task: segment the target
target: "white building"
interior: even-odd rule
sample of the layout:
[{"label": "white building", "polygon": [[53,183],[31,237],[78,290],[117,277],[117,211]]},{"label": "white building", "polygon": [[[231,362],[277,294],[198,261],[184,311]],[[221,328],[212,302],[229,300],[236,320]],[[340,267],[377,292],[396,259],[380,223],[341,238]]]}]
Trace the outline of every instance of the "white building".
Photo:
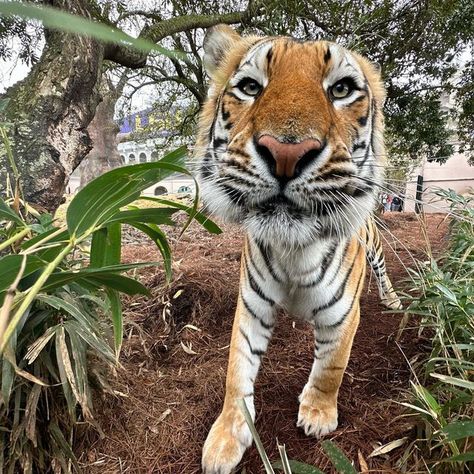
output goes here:
[{"label": "white building", "polygon": [[[415,199],[417,195],[417,185],[418,179],[422,180],[421,191],[421,200],[423,204],[423,211],[428,213],[445,212],[449,211],[449,205],[435,194],[436,189],[442,189],[446,190],[451,189],[462,195],[474,192],[474,166],[469,165],[467,156],[460,153],[455,153],[443,164],[433,161],[428,161],[426,157],[422,161],[410,174],[407,180],[405,196],[406,196],[404,210],[408,212],[415,212]],[[441,103],[441,109],[447,112],[454,106],[453,96],[442,96]],[[451,130],[455,130],[455,123],[450,123]],[[456,137],[453,132],[453,139],[455,147]]]}]

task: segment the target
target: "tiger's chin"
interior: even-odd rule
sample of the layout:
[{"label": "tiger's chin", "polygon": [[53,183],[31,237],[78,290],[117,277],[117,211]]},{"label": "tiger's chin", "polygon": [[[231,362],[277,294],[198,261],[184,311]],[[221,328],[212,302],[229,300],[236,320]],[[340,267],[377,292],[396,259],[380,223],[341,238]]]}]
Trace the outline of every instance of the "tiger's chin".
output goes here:
[{"label": "tiger's chin", "polygon": [[240,225],[255,239],[267,246],[278,247],[285,249],[296,249],[305,247],[322,240],[341,240],[356,234],[365,223],[375,205],[375,197],[369,194],[359,199],[356,206],[340,204],[332,207],[329,211],[321,212],[322,206],[316,202],[299,205],[298,201],[279,196],[275,196],[256,201],[249,199],[244,202],[234,203],[216,189],[204,187],[203,199],[207,209],[212,215],[220,217],[226,222]]}]

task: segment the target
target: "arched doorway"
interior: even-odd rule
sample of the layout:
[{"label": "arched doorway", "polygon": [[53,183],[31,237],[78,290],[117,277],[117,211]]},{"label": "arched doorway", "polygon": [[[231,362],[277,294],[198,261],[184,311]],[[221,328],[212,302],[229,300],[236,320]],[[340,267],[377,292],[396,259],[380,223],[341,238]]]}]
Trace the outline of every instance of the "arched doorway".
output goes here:
[{"label": "arched doorway", "polygon": [[147,157],[145,153],[143,152],[141,152],[139,156],[139,162],[142,163],[146,163],[147,161]]},{"label": "arched doorway", "polygon": [[157,196],[167,194],[168,192],[167,188],[164,186],[157,186],[154,191],[154,195]]}]

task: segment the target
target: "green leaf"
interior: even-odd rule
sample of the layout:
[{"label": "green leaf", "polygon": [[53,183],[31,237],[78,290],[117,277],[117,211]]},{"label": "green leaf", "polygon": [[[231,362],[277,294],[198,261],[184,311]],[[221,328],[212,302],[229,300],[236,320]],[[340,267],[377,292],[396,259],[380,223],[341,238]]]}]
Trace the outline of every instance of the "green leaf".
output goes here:
[{"label": "green leaf", "polygon": [[160,208],[148,208],[146,209],[137,209],[122,211],[120,211],[113,215],[108,221],[108,223],[114,223],[118,222],[123,223],[127,223],[132,225],[136,222],[147,223],[153,223],[159,225],[174,225],[174,223],[169,217],[178,211],[178,209]]},{"label": "green leaf", "polygon": [[123,339],[123,319],[121,302],[119,293],[116,291],[111,289],[107,289],[107,295],[110,303],[111,317],[113,326],[114,336],[114,344],[117,360],[119,356]]},{"label": "green leaf", "polygon": [[70,335],[73,331],[86,343],[93,349],[95,350],[96,354],[102,357],[109,362],[115,363],[116,359],[114,354],[109,346],[103,338],[99,338],[96,333],[92,332],[87,328],[83,326],[76,321],[71,320],[69,321],[65,321],[63,325],[67,330]]},{"label": "green leaf", "polygon": [[333,464],[337,470],[339,474],[357,474],[357,472],[349,460],[341,450],[331,441],[328,440],[321,443],[322,447],[326,454]]},{"label": "green leaf", "polygon": [[[315,467],[304,463],[293,460],[290,460],[289,463],[291,470],[293,474],[324,474],[322,471]],[[272,464],[272,466],[277,469],[283,469],[282,461],[277,461]]]},{"label": "green leaf", "polygon": [[[56,228],[52,228],[29,239],[23,242],[21,246],[22,249],[25,250],[36,244],[38,242],[46,238],[53,233],[59,230]],[[69,238],[69,234],[67,230],[64,231],[53,237],[47,241],[48,244],[67,241]]]},{"label": "green leaf", "polygon": [[474,451],[470,451],[465,453],[464,453],[447,458],[441,460],[441,462],[448,462],[469,461],[474,461]]},{"label": "green leaf", "polygon": [[38,294],[36,298],[37,300],[46,304],[54,308],[59,311],[62,311],[70,315],[75,319],[81,324],[87,327],[91,328],[91,322],[88,315],[83,312],[75,305],[69,302],[62,298],[58,297],[54,295],[42,294]]},{"label": "green leaf", "polygon": [[178,59],[187,58],[183,52],[172,51],[141,38],[134,38],[120,30],[110,25],[107,25],[76,16],[51,7],[39,6],[12,1],[6,2],[2,1],[0,4],[0,14],[5,15],[14,15],[22,18],[38,20],[42,22],[46,27],[76,34],[88,36],[104,42],[120,44],[146,53],[155,51],[166,56]]},{"label": "green leaf", "polygon": [[102,274],[91,276],[86,278],[86,280],[100,287],[104,286],[108,288],[113,289],[126,294],[131,295],[142,294],[140,295],[150,296],[150,293],[148,289],[136,280],[121,275],[113,274]]},{"label": "green leaf", "polygon": [[141,199],[155,202],[182,210],[193,217],[197,221],[209,232],[215,234],[221,234],[222,232],[219,226],[203,213],[196,211],[193,215],[193,208],[181,203],[169,200],[147,196],[142,196]]},{"label": "green leaf", "polygon": [[120,263],[121,253],[121,224],[117,222],[109,225],[107,227],[100,229],[93,233],[90,252],[90,266],[96,268]]},{"label": "green leaf", "polygon": [[446,437],[445,441],[452,441],[469,437],[474,436],[474,421],[460,421],[456,422],[453,422],[445,426],[441,431]]},{"label": "green leaf", "polygon": [[10,101],[10,98],[3,98],[1,99],[0,100],[0,114],[4,112],[6,109]]},{"label": "green leaf", "polygon": [[[0,275],[0,307],[3,303],[6,291],[12,284],[15,280],[20,270],[24,256],[22,255],[7,255],[0,259],[0,266],[1,270]],[[33,255],[28,255],[26,265],[22,277],[23,279],[29,275],[42,268],[45,266],[41,259]]]},{"label": "green leaf", "polygon": [[162,160],[156,162],[144,163],[116,168],[100,176],[89,183],[75,195],[68,208],[66,218],[69,231],[71,235],[82,236],[87,235],[97,227],[107,224],[112,217],[118,212],[120,208],[138,199],[141,192],[151,185],[165,178],[175,172],[190,174],[186,169],[180,166],[186,155],[186,148],[182,147],[165,156]]},{"label": "green leaf", "polygon": [[156,226],[136,223],[132,223],[133,227],[134,227],[148,235],[156,244],[160,251],[163,257],[163,260],[166,276],[168,283],[171,279],[172,274],[171,259],[172,261],[171,253],[171,249],[165,234]]},{"label": "green leaf", "polygon": [[55,288],[62,286],[67,283],[88,280],[93,277],[95,278],[101,276],[111,275],[135,269],[155,265],[157,265],[157,262],[146,262],[142,263],[122,264],[116,265],[112,265],[99,268],[93,268],[89,267],[74,271],[61,271],[51,274],[47,280],[43,288],[43,291],[49,291]]},{"label": "green leaf", "polygon": [[66,454],[67,458],[70,459],[76,471],[80,473],[80,467],[77,462],[77,460],[71,447],[67,440],[65,439],[63,434],[60,428],[54,421],[49,424],[49,431],[51,435],[56,442],[62,453]]},{"label": "green leaf", "polygon": [[436,373],[432,373],[429,375],[440,380],[445,383],[453,385],[458,386],[472,390],[474,390],[474,382],[458,378]]},{"label": "green leaf", "polygon": [[11,221],[16,223],[22,227],[26,225],[18,215],[6,204],[4,200],[0,198],[0,221],[2,220]]},{"label": "green leaf", "polygon": [[434,286],[439,289],[450,302],[456,305],[458,305],[458,301],[456,295],[450,289],[443,285],[437,282],[433,284],[435,285]]}]

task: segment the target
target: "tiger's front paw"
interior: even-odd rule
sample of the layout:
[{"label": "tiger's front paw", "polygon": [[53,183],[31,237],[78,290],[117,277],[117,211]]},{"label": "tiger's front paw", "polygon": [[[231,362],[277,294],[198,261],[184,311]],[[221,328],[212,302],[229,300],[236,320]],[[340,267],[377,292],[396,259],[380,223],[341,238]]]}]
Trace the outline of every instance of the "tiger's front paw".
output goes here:
[{"label": "tiger's front paw", "polygon": [[335,430],[338,424],[337,401],[326,401],[320,397],[315,388],[305,388],[300,396],[300,404],[298,416],[297,426],[302,428],[307,436],[312,436],[319,438]]},{"label": "tiger's front paw", "polygon": [[395,298],[393,299],[384,299],[381,301],[384,306],[388,309],[395,310],[402,310],[403,306],[399,298]]},{"label": "tiger's front paw", "polygon": [[205,474],[230,474],[240,461],[245,451],[252,444],[252,436],[248,427],[242,415],[238,414],[232,415],[225,415],[221,414],[214,423],[208,435],[203,448],[202,463],[202,469]]}]

